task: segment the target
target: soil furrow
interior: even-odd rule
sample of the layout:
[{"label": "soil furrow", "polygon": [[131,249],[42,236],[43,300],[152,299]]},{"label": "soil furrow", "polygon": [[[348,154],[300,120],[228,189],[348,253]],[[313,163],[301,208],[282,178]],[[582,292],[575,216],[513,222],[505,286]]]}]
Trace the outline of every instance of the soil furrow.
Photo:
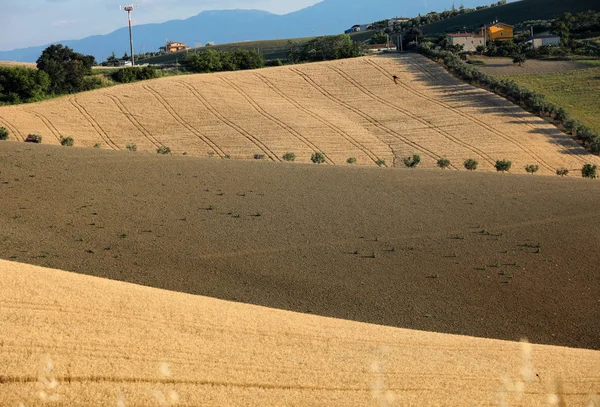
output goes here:
[{"label": "soil furrow", "polygon": [[90,124],[106,144],[113,149],[120,150],[120,148],[112,141],[108,135],[99,124],[89,113],[83,106],[78,103],[75,97],[71,97],[73,98],[69,98],[69,101],[80,113]]}]

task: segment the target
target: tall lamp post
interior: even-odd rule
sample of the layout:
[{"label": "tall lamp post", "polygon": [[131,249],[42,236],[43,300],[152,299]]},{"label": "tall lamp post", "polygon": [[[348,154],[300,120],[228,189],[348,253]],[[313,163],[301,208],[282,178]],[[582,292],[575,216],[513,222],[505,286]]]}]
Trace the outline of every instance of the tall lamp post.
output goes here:
[{"label": "tall lamp post", "polygon": [[132,24],[131,13],[134,9],[134,5],[128,5],[123,7],[123,10],[127,11],[128,15],[129,31],[130,42],[131,62],[132,66],[136,65],[135,64],[134,49],[133,45]]}]

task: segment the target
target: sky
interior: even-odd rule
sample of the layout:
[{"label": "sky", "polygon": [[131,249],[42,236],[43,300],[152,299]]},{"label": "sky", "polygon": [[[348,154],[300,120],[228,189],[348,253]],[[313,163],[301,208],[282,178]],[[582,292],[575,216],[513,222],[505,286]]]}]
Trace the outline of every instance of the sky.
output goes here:
[{"label": "sky", "polygon": [[2,10],[2,24],[0,24],[0,50],[8,50],[46,44],[56,41],[78,39],[99,34],[106,34],[127,25],[127,13],[120,10],[118,6],[132,3],[140,7],[132,13],[134,24],[156,23],[176,19],[183,19],[197,14],[204,10],[237,9],[257,9],[279,14],[284,14],[304,8],[320,2],[320,0],[0,0],[0,10]]}]

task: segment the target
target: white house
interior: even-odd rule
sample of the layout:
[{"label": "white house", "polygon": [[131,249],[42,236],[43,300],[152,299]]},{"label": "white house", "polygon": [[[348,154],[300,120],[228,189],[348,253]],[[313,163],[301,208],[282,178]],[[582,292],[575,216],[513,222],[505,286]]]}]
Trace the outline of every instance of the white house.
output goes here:
[{"label": "white house", "polygon": [[536,49],[542,46],[547,46],[551,45],[556,46],[560,45],[561,36],[556,35],[536,35],[531,37],[527,42],[532,44],[533,48]]},{"label": "white house", "polygon": [[405,22],[411,20],[408,18],[403,18],[395,17],[397,18],[392,18],[388,20],[388,27],[392,27],[397,23]]},{"label": "white house", "polygon": [[478,45],[479,46],[484,46],[484,38],[482,35],[470,33],[457,33],[455,34],[447,34],[447,38],[451,46],[452,45],[462,45],[464,51],[469,52],[475,52]]}]

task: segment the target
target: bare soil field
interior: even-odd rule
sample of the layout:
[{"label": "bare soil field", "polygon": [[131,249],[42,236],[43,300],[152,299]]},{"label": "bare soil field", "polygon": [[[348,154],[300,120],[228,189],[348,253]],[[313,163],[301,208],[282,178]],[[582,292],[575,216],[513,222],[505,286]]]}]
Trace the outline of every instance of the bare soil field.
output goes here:
[{"label": "bare soil field", "polygon": [[484,61],[485,65],[478,65],[477,68],[486,73],[499,76],[527,75],[534,74],[557,73],[590,68],[590,65],[583,62],[571,61],[534,60],[529,58],[522,66],[514,65],[512,58],[476,56],[473,56],[469,59]]},{"label": "bare soil field", "polygon": [[600,352],[415,331],[301,314],[183,294],[0,260],[0,404],[4,406],[261,406],[402,406],[415,405],[438,406],[541,406],[545,405],[598,406]]},{"label": "bare soil field", "polygon": [[[462,163],[468,158],[478,159],[480,171],[492,171],[496,160],[504,159],[513,160],[513,172],[523,172],[526,164],[539,164],[541,173],[552,174],[562,166],[576,171],[586,162],[600,162],[598,157],[590,155],[574,141],[551,124],[528,113],[496,95],[460,82],[420,55],[407,54],[400,56],[364,58],[240,72],[171,77],[74,95],[34,104],[0,108],[0,125],[10,130],[12,140],[24,140],[29,133],[42,134],[44,143],[58,144],[61,136],[74,138],[76,146],[121,150],[134,143],[139,151],[155,152],[162,144],[172,149],[173,154],[240,159],[252,159],[256,154],[272,161],[281,161],[285,152],[294,152],[299,162],[309,162],[312,153],[323,152],[327,163],[346,165],[347,159],[353,157],[359,165],[403,166],[401,158],[420,153],[423,168],[433,168],[440,157],[451,159],[453,169],[463,169]],[[396,85],[391,75],[399,76]]]},{"label": "bare soil field", "polygon": [[598,272],[600,215],[596,198],[600,193],[600,182],[593,180],[525,175],[448,171],[345,167],[224,160],[0,142],[0,258],[175,291],[331,317],[420,330],[518,341],[523,336],[536,343],[600,350],[600,276]]}]

